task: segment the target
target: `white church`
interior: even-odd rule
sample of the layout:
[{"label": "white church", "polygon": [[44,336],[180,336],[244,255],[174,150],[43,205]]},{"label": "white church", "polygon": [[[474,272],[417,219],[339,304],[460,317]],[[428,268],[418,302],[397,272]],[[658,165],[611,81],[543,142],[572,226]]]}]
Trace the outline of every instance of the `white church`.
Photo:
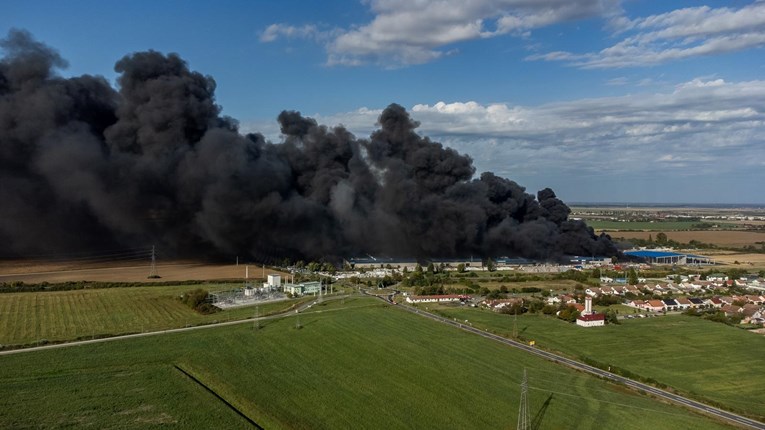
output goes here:
[{"label": "white church", "polygon": [[605,326],[605,315],[601,313],[597,313],[592,310],[592,299],[589,295],[585,299],[585,309],[577,319],[575,323],[579,326],[586,327]]}]

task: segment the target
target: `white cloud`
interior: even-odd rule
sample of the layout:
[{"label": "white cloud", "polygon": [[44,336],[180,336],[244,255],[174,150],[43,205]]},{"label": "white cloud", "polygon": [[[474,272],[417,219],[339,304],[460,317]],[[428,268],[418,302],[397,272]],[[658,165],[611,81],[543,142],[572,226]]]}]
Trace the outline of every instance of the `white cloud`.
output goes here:
[{"label": "white cloud", "polygon": [[[372,62],[394,67],[405,65],[426,63],[455,52],[454,48],[450,46],[460,42],[509,34],[526,37],[530,30],[566,21],[601,15],[611,15],[618,10],[618,0],[418,0],[369,0],[369,4],[374,15],[371,22],[342,31],[336,30],[326,44],[329,64],[356,65]],[[312,37],[316,30],[310,26],[294,27],[283,24],[273,24],[262,33],[260,41],[271,42],[280,37]]]},{"label": "white cloud", "polygon": [[259,40],[264,43],[274,42],[280,38],[293,39],[310,39],[318,41],[322,41],[332,37],[337,34],[338,30],[321,30],[318,26],[310,24],[299,26],[294,26],[286,24],[276,23],[268,26],[261,34]]},{"label": "white cloud", "polygon": [[[410,115],[421,124],[419,132],[474,157],[480,171],[489,170],[510,177],[556,172],[574,172],[578,175],[613,175],[666,173],[683,166],[685,175],[708,176],[747,168],[760,169],[765,155],[765,81],[729,83],[721,79],[695,79],[678,85],[670,92],[575,100],[536,106],[516,106],[503,103],[484,104],[473,102],[418,104],[409,108]],[[315,117],[322,124],[341,124],[360,137],[369,136],[382,109],[362,108],[354,111]],[[279,141],[277,126],[258,128],[272,139]]]},{"label": "white cloud", "polygon": [[631,20],[623,16],[613,17],[609,27],[624,38],[618,42],[598,52],[590,52],[581,54],[558,51],[528,56],[527,60],[564,61],[581,68],[590,69],[648,66],[691,57],[721,54],[765,46],[765,2],[756,2],[737,9],[724,7],[712,8],[705,6],[681,9],[669,12]]}]

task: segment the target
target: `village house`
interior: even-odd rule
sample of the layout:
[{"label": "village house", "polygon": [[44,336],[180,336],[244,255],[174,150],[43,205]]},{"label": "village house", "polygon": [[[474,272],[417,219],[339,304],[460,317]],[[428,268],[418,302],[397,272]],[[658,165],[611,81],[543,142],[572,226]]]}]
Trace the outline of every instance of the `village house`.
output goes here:
[{"label": "village house", "polygon": [[601,293],[601,288],[595,287],[590,287],[585,290],[585,294],[592,297],[598,297]]},{"label": "village house", "polygon": [[503,299],[485,300],[481,302],[481,306],[486,307],[494,311],[498,312],[506,307],[510,307],[516,304],[520,305],[524,302],[522,298],[506,298],[508,299]]},{"label": "village house", "polygon": [[434,303],[452,302],[467,301],[470,297],[466,295],[427,295],[425,296],[407,296],[406,301],[409,303]]},{"label": "village house", "polygon": [[687,298],[679,298],[675,300],[677,302],[679,310],[684,310],[689,308],[692,306],[692,302]]},{"label": "village house", "polygon": [[707,280],[713,282],[723,282],[728,281],[728,276],[725,275],[721,273],[715,273],[717,274],[712,274],[707,276]]},{"label": "village house", "polygon": [[721,309],[725,314],[727,316],[732,316],[736,315],[741,314],[742,310],[742,308],[738,306],[734,305],[726,304],[721,307]]},{"label": "village house", "polygon": [[649,300],[645,303],[644,308],[650,311],[657,312],[661,311],[665,309],[665,305],[663,301],[659,300]]},{"label": "village house", "polygon": [[711,298],[706,300],[706,304],[710,305],[712,307],[717,308],[721,308],[724,304],[722,300],[718,297],[713,297]]},{"label": "village house", "polygon": [[761,311],[761,306],[750,303],[749,303],[742,305],[741,313],[746,317],[751,317],[756,313]]},{"label": "village house", "polygon": [[646,302],[642,300],[635,299],[628,302],[627,303],[628,306],[634,307],[640,309],[644,308],[646,303]]}]

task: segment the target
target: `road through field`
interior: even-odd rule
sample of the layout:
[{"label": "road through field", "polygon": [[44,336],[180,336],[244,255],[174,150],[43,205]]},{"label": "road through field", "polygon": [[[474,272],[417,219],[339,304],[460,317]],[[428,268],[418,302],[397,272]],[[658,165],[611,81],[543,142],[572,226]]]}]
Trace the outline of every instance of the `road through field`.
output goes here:
[{"label": "road through field", "polygon": [[[396,307],[407,311],[478,335],[525,351],[555,362],[625,385],[629,387],[684,406],[700,412],[715,416],[738,425],[761,430],[765,430],[765,424],[740,415],[716,408],[700,402],[642,383],[600,369],[559,355],[535,348],[526,344],[481,330],[474,327],[405,305],[400,305]],[[387,302],[395,305],[391,296],[383,297],[369,294]]]}]

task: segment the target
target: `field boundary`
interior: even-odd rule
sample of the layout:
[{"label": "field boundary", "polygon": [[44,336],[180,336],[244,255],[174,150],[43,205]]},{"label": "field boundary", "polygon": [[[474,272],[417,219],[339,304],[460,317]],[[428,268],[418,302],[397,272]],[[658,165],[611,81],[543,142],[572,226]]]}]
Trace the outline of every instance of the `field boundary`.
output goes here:
[{"label": "field boundary", "polygon": [[193,382],[204,389],[226,405],[230,409],[240,416],[253,426],[260,430],[264,430],[264,428],[259,425],[253,420],[220,395],[189,372],[185,370],[176,364],[173,367],[187,377]]}]

